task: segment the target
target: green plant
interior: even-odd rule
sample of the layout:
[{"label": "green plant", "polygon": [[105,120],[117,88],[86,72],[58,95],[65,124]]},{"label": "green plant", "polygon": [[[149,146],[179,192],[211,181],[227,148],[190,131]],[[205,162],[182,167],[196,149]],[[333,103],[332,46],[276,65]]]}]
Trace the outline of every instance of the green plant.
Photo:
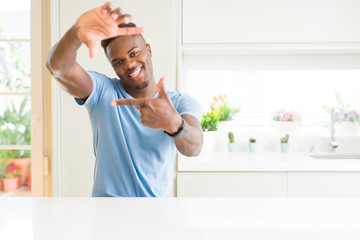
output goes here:
[{"label": "green plant", "polygon": [[216,131],[219,123],[220,118],[219,111],[218,109],[209,109],[211,110],[207,112],[202,115],[201,125],[203,131]]},{"label": "green plant", "polygon": [[[11,106],[7,106],[7,108],[0,117],[0,145],[30,145],[31,141],[30,142],[31,134],[31,129],[30,110],[26,110],[28,98],[24,98],[19,108],[15,107],[14,103],[11,103]],[[0,159],[25,158],[30,156],[30,150],[4,150],[0,152]]]},{"label": "green plant", "polygon": [[234,135],[231,131],[230,133],[229,131],[228,136],[230,143],[234,143],[235,142],[234,139]]},{"label": "green plant", "polygon": [[249,141],[251,143],[256,143],[256,139],[254,138],[250,138]]},{"label": "green plant", "polygon": [[281,143],[288,143],[289,137],[288,133],[287,135],[286,133],[285,137],[281,137]]},{"label": "green plant", "polygon": [[221,121],[231,120],[239,111],[240,113],[240,108],[236,107],[230,107],[230,105],[228,101],[226,99],[226,95],[220,93],[218,97],[214,97],[213,104],[212,102],[211,109],[219,108],[220,120]]}]

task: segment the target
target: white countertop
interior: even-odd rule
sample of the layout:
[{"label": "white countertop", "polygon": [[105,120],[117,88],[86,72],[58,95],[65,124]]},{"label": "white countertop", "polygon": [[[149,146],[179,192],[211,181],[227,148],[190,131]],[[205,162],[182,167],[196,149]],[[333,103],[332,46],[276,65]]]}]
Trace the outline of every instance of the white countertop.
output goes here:
[{"label": "white countertop", "polygon": [[179,154],[178,163],[178,172],[207,171],[285,171],[360,171],[360,159],[319,159],[311,158],[307,153],[291,153],[269,152],[258,152],[254,153],[244,152],[237,152],[233,153],[225,152],[218,152],[214,151],[212,153],[198,157],[186,157]]},{"label": "white countertop", "polygon": [[182,239],[260,239],[293,240],[302,239],[330,240],[335,239],[339,240],[360,239],[360,198],[226,198],[99,198],[0,198],[0,231],[1,239],[51,240],[55,239],[102,239]]}]

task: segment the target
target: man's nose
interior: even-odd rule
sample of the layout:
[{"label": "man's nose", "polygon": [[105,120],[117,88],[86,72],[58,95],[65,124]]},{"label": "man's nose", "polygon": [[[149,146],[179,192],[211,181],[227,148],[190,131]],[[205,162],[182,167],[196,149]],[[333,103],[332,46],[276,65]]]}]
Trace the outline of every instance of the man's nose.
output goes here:
[{"label": "man's nose", "polygon": [[135,67],[135,61],[131,59],[130,59],[126,61],[126,67],[127,69],[131,69]]}]

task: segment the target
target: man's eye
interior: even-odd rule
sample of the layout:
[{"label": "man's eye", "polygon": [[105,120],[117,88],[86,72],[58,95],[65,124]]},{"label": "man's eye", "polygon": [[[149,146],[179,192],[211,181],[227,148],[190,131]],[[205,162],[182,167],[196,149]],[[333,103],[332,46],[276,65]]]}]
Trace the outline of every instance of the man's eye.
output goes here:
[{"label": "man's eye", "polygon": [[114,63],[113,66],[116,67],[121,65],[122,63],[122,61],[118,61]]},{"label": "man's eye", "polygon": [[134,52],[129,55],[132,57],[134,57],[138,55],[138,52]]}]

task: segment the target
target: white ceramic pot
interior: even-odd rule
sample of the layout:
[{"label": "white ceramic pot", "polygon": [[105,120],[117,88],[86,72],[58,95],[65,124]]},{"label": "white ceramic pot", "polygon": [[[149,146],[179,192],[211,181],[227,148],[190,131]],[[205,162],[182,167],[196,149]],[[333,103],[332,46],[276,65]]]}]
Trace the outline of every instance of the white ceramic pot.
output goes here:
[{"label": "white ceramic pot", "polygon": [[213,151],[215,144],[217,133],[217,131],[205,131],[207,132],[203,132],[204,139],[203,140],[203,145],[201,153],[201,155],[211,154]]},{"label": "white ceramic pot", "polygon": [[352,122],[346,121],[342,121],[344,122],[337,122],[334,127],[335,127],[335,136],[358,136],[359,134],[360,128],[359,124]]},{"label": "white ceramic pot", "polygon": [[228,143],[228,151],[231,152],[236,152],[237,147],[236,143]]}]

